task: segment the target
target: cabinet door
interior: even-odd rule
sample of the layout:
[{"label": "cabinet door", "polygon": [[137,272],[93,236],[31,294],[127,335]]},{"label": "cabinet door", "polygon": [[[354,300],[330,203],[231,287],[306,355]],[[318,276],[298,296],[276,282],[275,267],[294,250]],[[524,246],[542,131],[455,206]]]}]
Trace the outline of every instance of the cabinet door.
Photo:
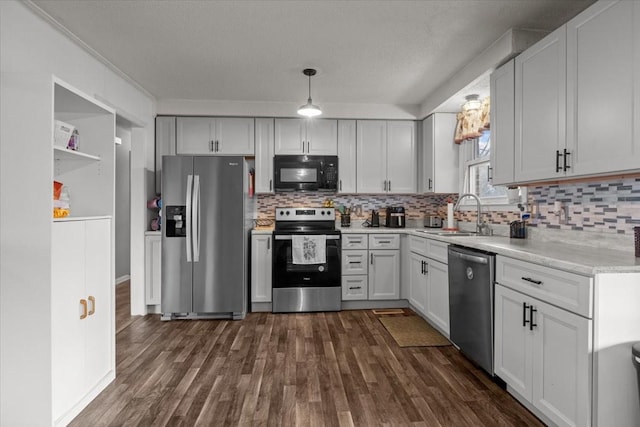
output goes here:
[{"label": "cabinet door", "polygon": [[427,259],[420,255],[412,252],[410,254],[410,277],[409,300],[413,307],[421,313],[421,314],[426,315],[427,284]]},{"label": "cabinet door", "polygon": [[492,73],[490,77],[491,121],[491,139],[490,178],[492,185],[499,185],[513,183],[514,178],[515,145],[514,141],[515,135],[514,118],[515,104],[515,60],[512,59]]},{"label": "cabinet door", "polygon": [[303,119],[275,119],[275,155],[290,154],[303,154],[306,149],[306,127]]},{"label": "cabinet door", "polygon": [[368,278],[366,274],[364,275],[351,275],[342,277],[342,300],[368,300]]},{"label": "cabinet door", "polygon": [[252,236],[251,241],[251,302],[271,302],[272,298],[272,235],[259,235],[257,234]]},{"label": "cabinet door", "polygon": [[390,193],[415,193],[417,190],[416,161],[417,157],[416,152],[416,126],[414,121],[392,121],[387,123],[387,191]]},{"label": "cabinet door", "polygon": [[339,168],[339,187],[338,189],[340,193],[356,193],[356,120],[338,120],[338,146]]},{"label": "cabinet door", "polygon": [[450,329],[449,306],[449,294],[448,271],[448,265],[434,260],[428,260],[427,270],[426,305],[425,315],[430,320],[444,332],[448,337]]},{"label": "cabinet door", "polygon": [[85,246],[85,294],[88,301],[88,315],[86,319],[86,358],[85,365],[86,393],[100,382],[115,366],[115,355],[114,351],[115,339],[115,313],[113,304],[115,299],[115,281],[112,275],[111,225],[110,219],[86,221]]},{"label": "cabinet door", "polygon": [[83,221],[70,221],[66,222],[54,222],[52,229],[52,287],[51,291],[52,373],[53,419],[58,419],[84,397],[85,371],[85,335],[86,319],[81,320],[82,308],[80,304],[81,299],[86,301],[85,288],[85,227]]},{"label": "cabinet door", "polygon": [[145,237],[145,297],[147,305],[159,305],[161,302],[161,296],[160,292],[161,288],[161,235],[149,235]]},{"label": "cabinet door", "polygon": [[[565,148],[566,134],[566,27],[563,26],[550,34],[518,56],[515,61],[515,126],[516,132],[515,143],[515,180],[520,182],[564,176],[564,171],[556,172],[557,150],[561,153]],[[563,159],[559,159],[560,167]]]},{"label": "cabinet door", "polygon": [[214,154],[215,150],[215,119],[206,117],[178,117],[176,120],[176,154]]},{"label": "cabinet door", "polygon": [[567,147],[570,153],[570,174],[579,175],[616,172],[640,168],[640,139],[634,131],[634,114],[640,107],[636,102],[634,110],[634,88],[636,98],[640,90],[637,79],[640,53],[638,42],[640,38],[640,6],[634,1],[619,1],[615,2],[600,2],[579,15],[567,24],[567,71],[568,81],[567,94]]},{"label": "cabinet door", "polygon": [[377,250],[369,252],[369,268],[368,272],[369,280],[369,300],[381,299],[394,300],[399,298],[399,268],[400,266],[398,250]]},{"label": "cabinet door", "polygon": [[270,118],[258,118],[255,122],[255,189],[256,193],[273,193],[273,177],[274,137],[274,119]]},{"label": "cabinet door", "polygon": [[528,325],[524,325],[524,321],[529,319],[529,312],[524,305],[527,300],[524,295],[497,284],[495,288],[494,365],[495,374],[501,378],[519,394],[530,401],[532,396],[532,331],[530,331]]},{"label": "cabinet door", "polygon": [[458,161],[459,157],[458,146],[453,142],[456,124],[456,115],[451,113],[436,113],[426,118],[422,123],[423,128],[420,166],[418,187],[418,191],[422,193],[455,193],[459,192],[458,183]]},{"label": "cabinet door", "polygon": [[243,155],[252,156],[255,154],[254,133],[254,118],[216,118],[215,123],[216,127],[215,142],[214,148],[216,154],[227,155]]},{"label": "cabinet door", "polygon": [[591,367],[590,320],[531,298],[532,303],[537,311],[533,313],[534,328],[533,341],[533,391],[532,401],[535,406],[559,426],[589,426],[591,419],[590,399]]},{"label": "cabinet door", "polygon": [[386,192],[387,177],[387,153],[386,148],[387,134],[387,121],[370,121],[357,121],[357,145],[356,158],[357,156],[356,185],[357,193],[382,193]]},{"label": "cabinet door", "polygon": [[338,155],[338,121],[329,119],[311,119],[306,122],[306,139],[307,141],[306,154],[315,155]]},{"label": "cabinet door", "polygon": [[343,250],[342,253],[342,275],[366,275],[368,271],[368,250]]},{"label": "cabinet door", "polygon": [[176,117],[156,117],[155,151],[155,194],[162,194],[161,182],[162,162],[162,155],[176,155]]}]

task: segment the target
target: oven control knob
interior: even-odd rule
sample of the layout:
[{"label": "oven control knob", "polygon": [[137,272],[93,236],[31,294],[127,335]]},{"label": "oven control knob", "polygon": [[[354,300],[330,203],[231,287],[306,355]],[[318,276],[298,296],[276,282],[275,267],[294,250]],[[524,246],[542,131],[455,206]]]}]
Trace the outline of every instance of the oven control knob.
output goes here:
[{"label": "oven control knob", "polygon": [[286,211],[286,214],[287,216],[290,215],[290,211]]},{"label": "oven control knob", "polygon": [[284,211],[280,211],[280,214],[281,216],[284,215]]},{"label": "oven control knob", "polygon": [[324,215],[326,213],[323,211],[321,211],[321,215]]}]

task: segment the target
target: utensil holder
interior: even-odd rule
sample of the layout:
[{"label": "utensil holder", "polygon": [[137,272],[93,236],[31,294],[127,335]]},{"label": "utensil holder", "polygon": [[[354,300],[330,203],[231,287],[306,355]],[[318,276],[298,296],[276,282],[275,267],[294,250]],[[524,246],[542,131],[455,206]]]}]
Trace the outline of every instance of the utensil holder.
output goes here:
[{"label": "utensil holder", "polygon": [[351,214],[342,214],[341,217],[341,227],[350,227],[351,220],[350,215]]},{"label": "utensil holder", "polygon": [[635,250],[635,257],[639,257],[640,259],[640,227],[634,227]]},{"label": "utensil holder", "polygon": [[525,221],[523,221],[517,220],[519,221],[514,221],[510,223],[510,237],[513,238],[518,238],[522,239],[526,238],[526,225]]}]

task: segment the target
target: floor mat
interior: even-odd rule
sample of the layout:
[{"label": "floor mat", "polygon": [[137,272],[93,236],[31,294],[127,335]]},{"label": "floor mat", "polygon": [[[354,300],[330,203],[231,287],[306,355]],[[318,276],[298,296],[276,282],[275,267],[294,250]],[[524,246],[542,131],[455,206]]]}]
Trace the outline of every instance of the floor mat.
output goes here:
[{"label": "floor mat", "polygon": [[450,341],[428,324],[425,320],[418,316],[393,316],[389,317],[380,317],[379,320],[391,335],[400,347],[431,346],[444,346],[451,345]]}]

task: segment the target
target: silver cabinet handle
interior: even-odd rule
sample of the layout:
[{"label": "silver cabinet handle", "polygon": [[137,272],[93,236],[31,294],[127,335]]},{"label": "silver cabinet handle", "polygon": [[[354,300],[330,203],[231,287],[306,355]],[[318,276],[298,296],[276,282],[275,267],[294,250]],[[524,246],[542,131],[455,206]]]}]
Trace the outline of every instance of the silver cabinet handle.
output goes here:
[{"label": "silver cabinet handle", "polygon": [[272,191],[272,179],[270,179],[269,182],[269,191]]},{"label": "silver cabinet handle", "polygon": [[522,280],[525,281],[536,284],[537,285],[542,285],[543,283],[542,281],[533,279],[529,277],[521,277]]},{"label": "silver cabinet handle", "polygon": [[271,239],[269,236],[267,239],[267,250],[268,250],[272,249],[270,247],[270,243]]},{"label": "silver cabinet handle", "polygon": [[389,179],[388,184],[388,191],[391,191],[391,182]]},{"label": "silver cabinet handle", "polygon": [[214,152],[214,142],[212,139],[210,142],[210,151],[213,152]]}]

